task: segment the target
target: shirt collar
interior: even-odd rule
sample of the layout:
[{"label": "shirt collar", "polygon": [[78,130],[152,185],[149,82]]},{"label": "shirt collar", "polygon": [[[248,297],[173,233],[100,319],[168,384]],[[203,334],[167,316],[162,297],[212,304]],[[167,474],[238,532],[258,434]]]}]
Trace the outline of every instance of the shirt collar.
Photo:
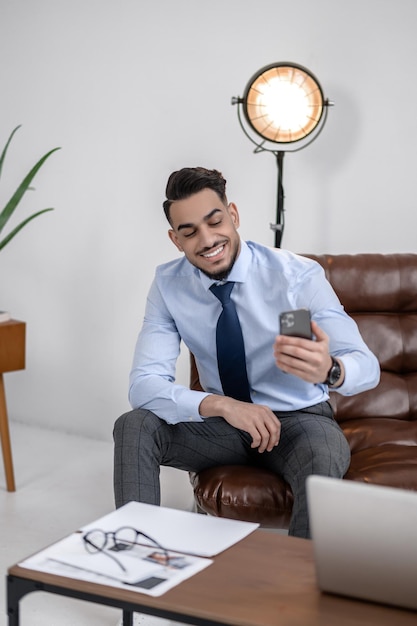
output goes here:
[{"label": "shirt collar", "polygon": [[[231,281],[241,283],[245,283],[250,264],[251,252],[246,242],[241,240],[241,247],[240,252],[226,281]],[[210,287],[219,281],[214,281],[199,270],[198,270],[201,282],[205,289],[208,291]]]}]

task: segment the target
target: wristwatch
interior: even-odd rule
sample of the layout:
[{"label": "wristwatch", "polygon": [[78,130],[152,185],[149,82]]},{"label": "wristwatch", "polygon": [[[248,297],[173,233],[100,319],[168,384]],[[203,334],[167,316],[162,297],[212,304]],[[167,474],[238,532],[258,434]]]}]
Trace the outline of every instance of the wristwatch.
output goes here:
[{"label": "wristwatch", "polygon": [[325,384],[331,387],[335,385],[339,380],[341,376],[341,367],[338,361],[333,357],[331,357],[332,361],[332,364],[328,372],[327,377],[323,384]]}]

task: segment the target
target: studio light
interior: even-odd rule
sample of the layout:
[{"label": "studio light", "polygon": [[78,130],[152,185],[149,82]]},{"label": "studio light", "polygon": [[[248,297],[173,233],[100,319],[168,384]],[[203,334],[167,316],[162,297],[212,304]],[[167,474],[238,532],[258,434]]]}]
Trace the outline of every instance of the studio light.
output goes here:
[{"label": "studio light", "polygon": [[[327,117],[328,107],[334,104],[324,97],[322,89],[318,81],[312,73],[304,67],[293,63],[282,62],[269,65],[258,71],[249,81],[245,89],[243,97],[232,97],[232,104],[237,106],[239,122],[244,133],[256,147],[254,152],[269,151],[276,156],[278,172],[277,207],[276,223],[270,225],[275,232],[275,246],[280,247],[284,229],[283,159],[285,152],[294,152],[304,148],[315,140],[323,128]],[[243,110],[245,124],[242,118],[241,111]]]}]

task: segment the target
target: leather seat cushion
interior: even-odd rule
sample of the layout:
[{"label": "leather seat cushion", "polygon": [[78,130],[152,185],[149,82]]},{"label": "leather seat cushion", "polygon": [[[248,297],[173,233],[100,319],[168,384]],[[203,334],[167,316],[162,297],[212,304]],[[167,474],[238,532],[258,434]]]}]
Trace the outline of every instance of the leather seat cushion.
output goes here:
[{"label": "leather seat cushion", "polygon": [[246,466],[220,466],[207,469],[195,474],[191,474],[190,478],[194,491],[195,498],[200,509],[207,514],[239,520],[256,522],[267,528],[288,528],[293,502],[292,492],[283,479],[268,470]]},{"label": "leather seat cushion", "polygon": [[386,444],[373,448],[363,449],[352,455],[350,467],[345,478],[369,483],[401,488],[417,491],[417,446],[400,445],[394,444]]}]

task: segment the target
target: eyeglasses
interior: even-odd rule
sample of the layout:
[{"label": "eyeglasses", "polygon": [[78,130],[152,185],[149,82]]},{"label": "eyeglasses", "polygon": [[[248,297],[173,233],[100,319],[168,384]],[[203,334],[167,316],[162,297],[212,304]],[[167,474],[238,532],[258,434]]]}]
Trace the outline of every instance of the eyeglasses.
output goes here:
[{"label": "eyeglasses", "polygon": [[[128,572],[121,561],[104,549],[107,547],[110,551],[118,552],[130,550],[136,545],[149,545],[148,542],[162,552],[151,556],[161,564],[167,565],[169,561],[169,555],[167,550],[160,545],[157,541],[146,534],[132,527],[122,527],[114,531],[106,532],[100,529],[94,529],[89,531],[83,535],[84,546],[88,552],[92,554],[101,552],[114,560],[124,572]],[[140,536],[145,539],[147,543],[139,542]]]}]

